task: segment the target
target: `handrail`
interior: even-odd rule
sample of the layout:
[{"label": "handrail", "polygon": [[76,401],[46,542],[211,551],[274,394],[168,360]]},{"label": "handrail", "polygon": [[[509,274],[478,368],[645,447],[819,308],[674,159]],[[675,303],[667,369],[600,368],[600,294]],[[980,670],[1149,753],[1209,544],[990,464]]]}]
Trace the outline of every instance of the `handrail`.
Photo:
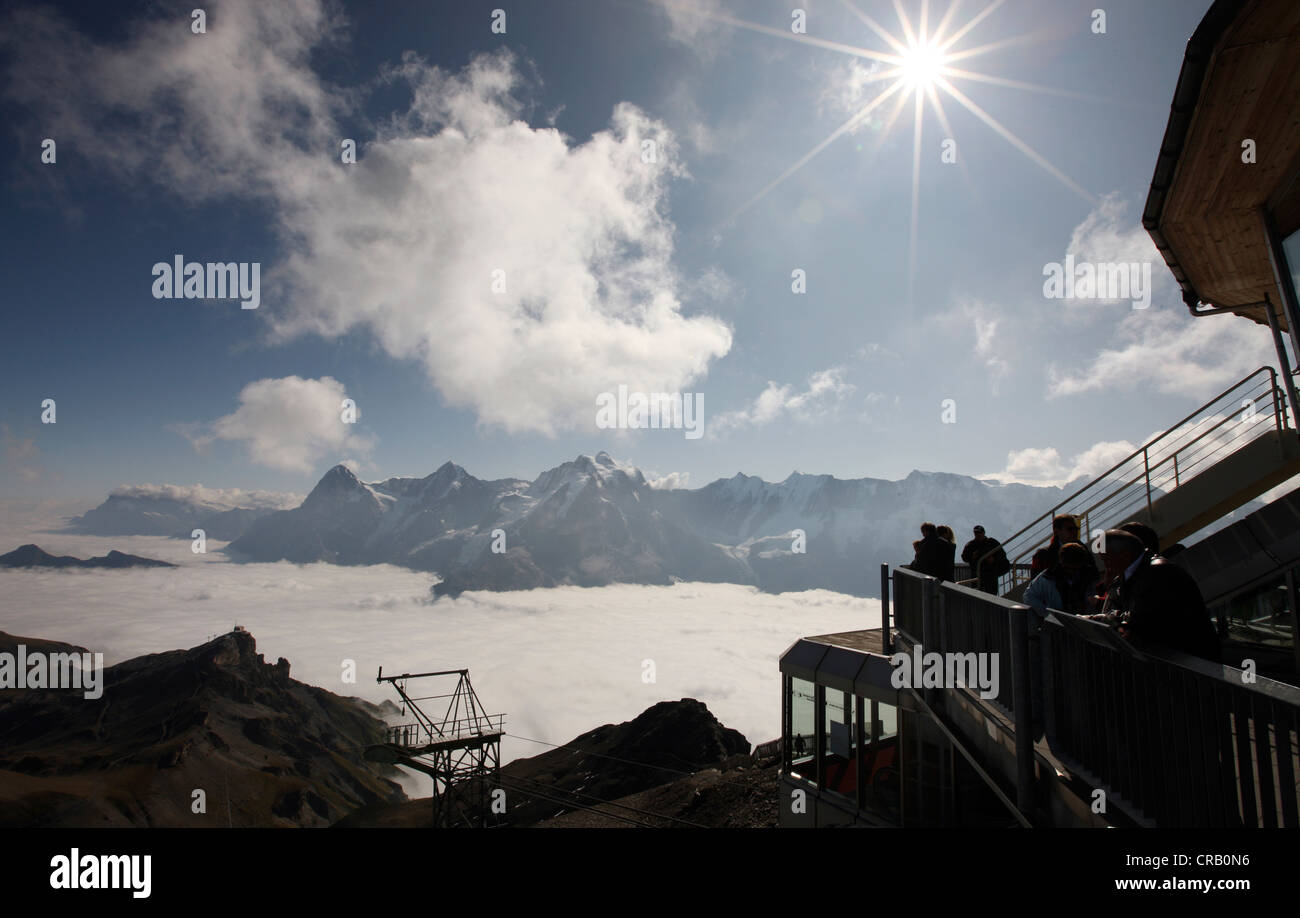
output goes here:
[{"label": "handrail", "polygon": [[[1018,631],[1025,621],[1025,606],[898,567],[893,570],[894,603],[899,632],[905,640],[941,654],[998,654],[998,663],[1011,663],[1010,686],[1004,678],[996,697],[985,701],[967,692],[969,705],[1001,708],[1014,723],[1013,743],[1017,762],[1017,804],[1026,814],[1035,804],[1032,774],[1037,728],[1042,727],[1051,755],[1094,790],[1104,790],[1104,801],[1137,820],[1167,827],[1300,827],[1300,744],[1293,738],[1300,715],[1300,689],[1259,676],[1247,680],[1242,670],[1155,647],[1130,648],[1105,625],[1074,619],[1065,627],[1065,613],[1051,613],[1027,648]],[[941,715],[949,711],[943,689],[923,689],[926,706]]]},{"label": "handrail", "polygon": [[502,731],[504,727],[504,714],[498,714],[456,719],[436,726],[432,729],[420,722],[387,726],[388,742],[393,745],[406,746],[424,745],[467,737]]},{"label": "handrail", "polygon": [[[1133,497],[1145,500],[1148,513],[1152,511],[1154,500],[1175,489],[1191,478],[1189,471],[1227,446],[1243,439],[1239,436],[1232,436],[1207,450],[1190,451],[1236,418],[1239,407],[1222,413],[1212,425],[1184,442],[1177,442],[1217,415],[1211,413],[1186,426],[1231,395],[1234,401],[1264,384],[1253,404],[1271,398],[1274,427],[1279,433],[1289,427],[1286,401],[1279,386],[1276,369],[1263,366],[1244,377],[1060,501],[1000,544],[1012,565],[1000,592],[1006,592],[1020,584],[1024,561],[1051,540],[1050,521],[1067,506],[1075,506],[1092,491],[1102,496],[1075,513],[1090,532],[1099,515],[1104,518],[1100,523],[1117,522],[1119,517],[1132,511],[1133,496],[1106,511],[1105,504],[1122,499],[1129,490],[1141,486],[1142,493]],[[1111,477],[1140,456],[1143,467],[1128,477]],[[1261,411],[1246,433],[1249,440],[1254,440],[1261,421],[1268,419],[1268,411]],[[1160,469],[1173,463],[1173,481],[1160,482]],[[1152,452],[1162,445],[1174,447],[1170,452],[1152,463]],[[1026,546],[1015,544],[1036,529],[1041,535]],[[995,549],[976,560],[976,568],[994,554]],[[1045,523],[1048,531],[1046,537],[1041,534]]]}]

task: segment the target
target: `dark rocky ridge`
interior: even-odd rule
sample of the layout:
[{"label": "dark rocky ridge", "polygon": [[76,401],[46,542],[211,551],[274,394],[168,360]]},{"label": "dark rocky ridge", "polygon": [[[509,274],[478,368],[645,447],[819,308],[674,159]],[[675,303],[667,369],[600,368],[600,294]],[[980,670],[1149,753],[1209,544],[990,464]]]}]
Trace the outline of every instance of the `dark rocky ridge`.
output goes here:
[{"label": "dark rocky ridge", "polygon": [[29,543],[0,556],[0,567],[15,568],[43,567],[50,568],[105,568],[156,567],[172,568],[178,566],[167,562],[128,554],[112,549],[107,555],[83,560],[72,556],[55,556],[45,551],[35,544]]},{"label": "dark rocky ridge", "polygon": [[[0,826],[326,826],[362,805],[404,800],[399,787],[387,778],[395,772],[364,761],[361,748],[384,739],[384,724],[371,713],[379,709],[290,679],[288,661],[266,664],[248,632],[236,631],[194,648],[138,657],[104,669],[102,698],[88,701],[79,691],[0,692]],[[206,815],[191,812],[192,792],[197,788],[206,791]],[[38,645],[36,640],[7,636],[8,642]]]}]

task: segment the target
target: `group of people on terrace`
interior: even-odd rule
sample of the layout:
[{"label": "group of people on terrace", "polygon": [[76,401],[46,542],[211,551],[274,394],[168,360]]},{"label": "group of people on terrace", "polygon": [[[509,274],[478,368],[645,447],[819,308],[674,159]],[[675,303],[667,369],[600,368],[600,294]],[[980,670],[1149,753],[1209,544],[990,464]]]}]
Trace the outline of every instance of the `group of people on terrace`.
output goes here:
[{"label": "group of people on terrace", "polygon": [[[1160,646],[1221,663],[1221,644],[1195,579],[1171,559],[1183,546],[1173,545],[1162,554],[1157,532],[1136,520],[1105,531],[1095,541],[1100,559],[1079,538],[1079,521],[1072,514],[1054,516],[1051,542],[1032,556],[1029,582],[1022,599],[1032,610],[1031,631],[1036,633],[1050,612],[1078,615],[1117,628],[1120,634],[1137,646]],[[946,580],[954,580],[954,551],[950,528],[922,524],[922,539],[914,543],[913,570]],[[982,527],[977,526],[961,557],[969,565],[982,591],[997,594],[998,578],[1011,568],[998,541],[986,537]]]},{"label": "group of people on terrace", "polygon": [[[926,522],[921,525],[922,538],[913,543],[914,555],[911,569],[944,580],[954,581],[956,548],[954,531],[949,527]],[[985,592],[997,595],[999,578],[1010,570],[1010,564],[998,541],[987,536],[983,526],[977,524],[973,529],[973,537],[963,548],[960,559],[975,572],[979,588]]]}]

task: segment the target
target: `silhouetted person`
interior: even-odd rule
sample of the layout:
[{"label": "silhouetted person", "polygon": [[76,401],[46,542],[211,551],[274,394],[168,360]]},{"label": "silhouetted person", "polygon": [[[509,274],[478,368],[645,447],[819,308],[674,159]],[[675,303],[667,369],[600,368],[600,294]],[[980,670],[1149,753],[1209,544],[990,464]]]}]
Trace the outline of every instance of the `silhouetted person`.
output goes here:
[{"label": "silhouetted person", "polygon": [[1040,619],[1046,617],[1049,611],[1057,611],[1077,615],[1086,613],[1089,609],[1090,599],[1099,577],[1088,550],[1081,543],[1071,542],[1060,547],[1058,554],[1058,564],[1038,575],[1029,585],[1024,595],[1024,602],[1031,607]]},{"label": "silhouetted person", "polygon": [[956,554],[955,535],[952,529],[946,525],[941,525],[935,530],[942,544],[941,573],[937,575],[943,580],[950,581],[955,581],[955,558]]},{"label": "silhouetted person", "polygon": [[913,543],[915,553],[911,568],[920,573],[942,578],[945,570],[945,564],[951,563],[949,554],[944,542],[938,535],[938,528],[933,523],[927,522],[921,525],[922,538]]},{"label": "silhouetted person", "polygon": [[1139,646],[1156,645],[1170,648],[1214,662],[1222,661],[1221,645],[1198,586],[1192,576],[1175,564],[1150,552],[1139,537],[1123,529],[1113,529],[1104,532],[1103,555],[1109,585],[1107,605],[1119,618],[1121,634]]},{"label": "silhouetted person", "polygon": [[1143,543],[1144,547],[1154,555],[1161,554],[1158,534],[1150,527],[1135,520],[1122,524],[1118,528],[1137,536]]},{"label": "silhouetted person", "polygon": [[998,578],[1010,570],[1010,564],[1004,551],[997,540],[986,536],[984,527],[976,525],[973,530],[974,538],[964,546],[961,555],[963,562],[969,564],[978,581],[979,590],[996,595],[998,591]]},{"label": "silhouetted person", "polygon": [[1058,560],[1058,551],[1062,544],[1079,541],[1079,525],[1076,517],[1070,514],[1059,514],[1053,518],[1052,528],[1053,534],[1048,546],[1037,551],[1032,558],[1030,574],[1031,578],[1055,566]]}]

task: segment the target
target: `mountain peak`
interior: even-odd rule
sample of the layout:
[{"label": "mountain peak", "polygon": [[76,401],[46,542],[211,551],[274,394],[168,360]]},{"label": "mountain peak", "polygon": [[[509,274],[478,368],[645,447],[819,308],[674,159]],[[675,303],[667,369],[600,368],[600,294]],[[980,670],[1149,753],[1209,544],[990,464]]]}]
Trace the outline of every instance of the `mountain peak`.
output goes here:
[{"label": "mountain peak", "polygon": [[322,479],[322,481],[330,479],[340,480],[348,482],[359,482],[359,480],[353,471],[347,466],[340,463],[331,468]]},{"label": "mountain peak", "polygon": [[347,466],[339,463],[329,470],[320,480],[307,497],[302,506],[309,507],[318,505],[322,502],[349,496],[365,490],[365,486]]}]

